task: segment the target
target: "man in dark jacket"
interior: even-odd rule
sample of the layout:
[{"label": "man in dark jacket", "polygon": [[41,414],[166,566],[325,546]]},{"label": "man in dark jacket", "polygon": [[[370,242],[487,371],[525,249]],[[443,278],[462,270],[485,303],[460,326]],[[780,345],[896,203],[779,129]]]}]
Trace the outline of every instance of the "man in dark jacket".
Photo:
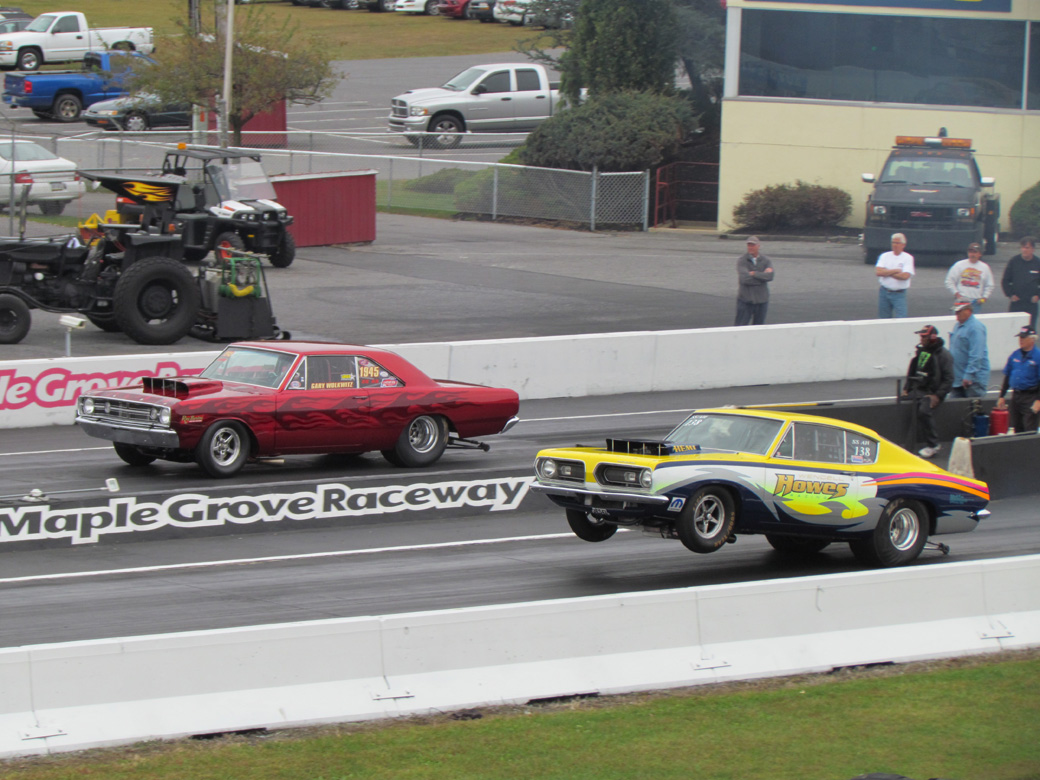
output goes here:
[{"label": "man in dark jacket", "polygon": [[1027,236],[1020,239],[1020,255],[1010,258],[1003,274],[1001,284],[1003,292],[1010,300],[1008,311],[1028,312],[1030,316],[1029,328],[1037,329],[1038,304],[1040,300],[1040,260],[1035,255],[1036,237]]},{"label": "man in dark jacket", "polygon": [[765,323],[769,297],[768,283],[774,279],[773,262],[767,257],[759,254],[760,242],[757,236],[750,236],[747,240],[747,252],[738,259],[736,265],[738,280],[737,310],[735,320],[735,326],[744,326],[750,324],[760,325]]},{"label": "man in dark jacket", "polygon": [[[933,418],[933,412],[942,402],[951,389],[953,380],[953,356],[945,349],[943,340],[934,326],[929,325],[916,332],[921,340],[908,366],[903,395],[912,399],[915,404],[917,438],[922,438],[926,445],[917,452],[922,458],[933,458],[941,449]],[[911,446],[916,446],[915,440]]]}]

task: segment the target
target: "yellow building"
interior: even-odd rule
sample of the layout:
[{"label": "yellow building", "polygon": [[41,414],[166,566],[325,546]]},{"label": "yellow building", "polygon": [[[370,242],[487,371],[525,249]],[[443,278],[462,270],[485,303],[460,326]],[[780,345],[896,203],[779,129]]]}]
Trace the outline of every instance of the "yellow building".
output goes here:
[{"label": "yellow building", "polygon": [[722,119],[718,229],[733,230],[733,210],[749,192],[767,186],[801,181],[840,188],[852,195],[854,206],[847,225],[863,226],[865,202],[872,186],[861,181],[861,173],[878,173],[897,135],[936,135],[943,126],[952,137],[971,138],[982,175],[996,178],[995,192],[1001,195],[1001,230],[1009,229],[1008,211],[1023,191],[1040,181],[1040,0],[852,0],[828,3],[743,0],[729,0]]}]

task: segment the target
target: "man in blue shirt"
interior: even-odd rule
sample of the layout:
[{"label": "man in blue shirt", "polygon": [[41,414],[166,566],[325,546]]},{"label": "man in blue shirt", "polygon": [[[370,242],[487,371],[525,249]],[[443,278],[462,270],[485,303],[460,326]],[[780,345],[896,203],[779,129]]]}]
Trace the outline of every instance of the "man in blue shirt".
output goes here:
[{"label": "man in blue shirt", "polygon": [[988,356],[988,343],[986,327],[979,319],[973,316],[973,301],[960,297],[953,306],[957,322],[950,335],[949,350],[953,357],[953,384],[950,397],[981,397],[986,395],[990,371],[990,364]]},{"label": "man in blue shirt", "polygon": [[[1036,432],[1040,418],[1040,351],[1036,347],[1037,335],[1033,327],[1025,326],[1018,332],[1019,348],[1010,355],[1004,370],[1005,375],[997,405],[999,409],[1009,408],[1009,427],[1018,432]],[[1005,396],[1009,388],[1013,391],[1010,406],[1006,403]]]}]

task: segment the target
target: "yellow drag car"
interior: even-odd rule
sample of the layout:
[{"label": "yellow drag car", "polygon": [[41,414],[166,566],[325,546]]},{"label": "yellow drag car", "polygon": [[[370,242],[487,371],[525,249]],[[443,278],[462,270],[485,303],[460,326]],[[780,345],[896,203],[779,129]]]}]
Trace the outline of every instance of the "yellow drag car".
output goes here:
[{"label": "yellow drag car", "polygon": [[535,458],[536,483],[532,487],[566,510],[567,521],[578,538],[596,543],[611,538],[620,526],[638,528],[661,537],[678,539],[693,552],[710,553],[743,534],[763,534],[776,550],[787,553],[814,553],[834,542],[847,542],[858,560],[871,566],[888,567],[906,564],[918,557],[930,536],[971,531],[988,515],[989,490],[984,482],[956,475],[910,453],[863,426],[822,417],[758,409],[722,408],[694,411],[660,441],[608,439],[604,448],[580,446],[542,450]]}]

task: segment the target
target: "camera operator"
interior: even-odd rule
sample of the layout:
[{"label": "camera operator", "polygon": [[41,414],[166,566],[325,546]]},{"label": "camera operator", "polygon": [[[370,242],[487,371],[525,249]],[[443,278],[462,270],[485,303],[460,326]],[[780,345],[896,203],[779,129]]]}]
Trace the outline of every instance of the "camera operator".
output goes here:
[{"label": "camera operator", "polygon": [[[921,340],[909,364],[902,396],[911,398],[915,406],[916,432],[924,441],[925,446],[917,453],[924,458],[933,458],[941,449],[933,418],[933,412],[942,402],[952,387],[953,377],[953,356],[945,349],[943,340],[934,326],[929,325],[916,332]],[[916,446],[916,437],[910,446]]]}]

